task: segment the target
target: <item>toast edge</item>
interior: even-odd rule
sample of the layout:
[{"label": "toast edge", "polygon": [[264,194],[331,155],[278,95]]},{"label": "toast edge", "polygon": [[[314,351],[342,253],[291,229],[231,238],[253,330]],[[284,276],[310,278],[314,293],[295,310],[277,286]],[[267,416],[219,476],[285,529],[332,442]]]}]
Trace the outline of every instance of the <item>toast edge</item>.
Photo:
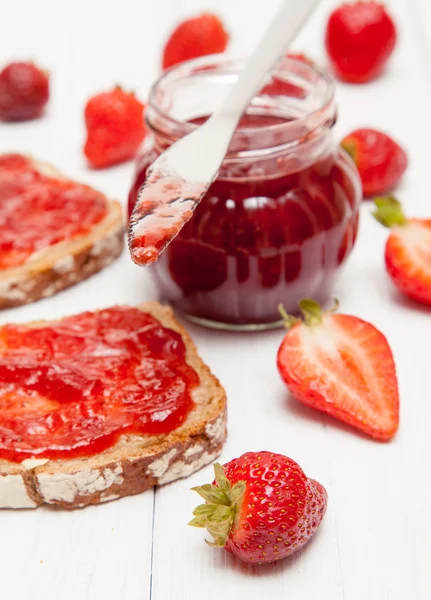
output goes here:
[{"label": "toast edge", "polygon": [[212,406],[210,418],[202,420],[198,428],[194,427],[190,432],[179,435],[174,431],[152,447],[146,448],[143,456],[123,457],[95,467],[91,467],[91,459],[82,459],[83,467],[75,470],[61,469],[55,472],[45,466],[48,461],[28,459],[21,465],[12,465],[11,471],[0,473],[0,508],[35,508],[42,504],[50,504],[69,509],[97,504],[140,493],[156,485],[162,485],[186,477],[214,461],[220,454],[227,435],[227,421],[226,394],[219,382],[199,356],[195,346],[188,333],[177,321],[172,310],[155,302],[150,302],[137,307],[150,313],[164,325],[179,332],[187,348],[187,360],[198,372],[202,382],[209,385],[211,393],[208,404]]},{"label": "toast edge", "polygon": [[122,222],[121,207],[116,201],[110,201],[109,205],[111,216],[109,224],[101,230],[99,235],[86,237],[76,240],[76,244],[65,250],[61,256],[46,260],[40,265],[36,263],[0,279],[0,309],[12,308],[34,302],[52,295],[84,280],[103,269],[116,260],[122,252],[124,245],[124,230]]}]

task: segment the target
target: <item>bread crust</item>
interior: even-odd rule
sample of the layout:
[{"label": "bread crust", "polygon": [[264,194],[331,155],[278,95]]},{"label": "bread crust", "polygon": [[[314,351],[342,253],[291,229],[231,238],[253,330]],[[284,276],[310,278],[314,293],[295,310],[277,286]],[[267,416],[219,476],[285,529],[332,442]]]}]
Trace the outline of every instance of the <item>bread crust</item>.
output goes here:
[{"label": "bread crust", "polygon": [[186,346],[186,359],[199,375],[200,385],[193,390],[194,408],[180,427],[167,435],[153,436],[123,435],[113,447],[91,457],[67,460],[28,459],[19,464],[0,460],[0,508],[34,508],[44,503],[56,505],[62,508],[74,508],[105,502],[129,495],[140,493],[155,485],[161,485],[189,475],[214,460],[220,453],[226,437],[226,394],[220,383],[198,355],[196,348],[188,333],[177,321],[172,310],[155,302],[149,302],[137,307],[158,319],[164,326],[179,332]]},{"label": "bread crust", "polygon": [[[0,310],[27,304],[52,295],[85,279],[112,263],[121,254],[124,244],[124,234],[121,205],[115,201],[108,201],[108,212],[105,218],[93,228],[89,234],[78,236],[72,240],[61,242],[33,255],[22,265],[18,267],[0,270]],[[33,164],[42,173],[58,178],[65,179],[61,174],[52,167],[43,163],[33,160]]]}]

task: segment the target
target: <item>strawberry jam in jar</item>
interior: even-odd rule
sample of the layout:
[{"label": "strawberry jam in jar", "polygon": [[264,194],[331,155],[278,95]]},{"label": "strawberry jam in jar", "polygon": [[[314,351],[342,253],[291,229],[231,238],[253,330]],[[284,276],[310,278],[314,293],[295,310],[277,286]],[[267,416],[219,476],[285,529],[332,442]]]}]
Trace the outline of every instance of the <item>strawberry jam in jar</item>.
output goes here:
[{"label": "strawberry jam in jar", "polygon": [[[334,140],[332,128],[336,119],[333,82],[326,73],[315,66],[294,58],[285,58],[273,70],[241,119],[217,178],[211,186],[190,220],[150,269],[161,298],[189,318],[204,325],[227,329],[254,330],[280,325],[277,306],[282,303],[288,312],[296,312],[298,301],[306,296],[324,303],[331,296],[336,276],[352,249],[356,238],[361,197],[360,179],[353,162]],[[150,131],[138,160],[136,177],[129,196],[129,208],[131,212],[149,166],[162,151],[203,122],[218,106],[232,84],[236,81],[242,62],[218,55],[205,57],[184,63],[166,72],[152,89],[146,117]]]}]

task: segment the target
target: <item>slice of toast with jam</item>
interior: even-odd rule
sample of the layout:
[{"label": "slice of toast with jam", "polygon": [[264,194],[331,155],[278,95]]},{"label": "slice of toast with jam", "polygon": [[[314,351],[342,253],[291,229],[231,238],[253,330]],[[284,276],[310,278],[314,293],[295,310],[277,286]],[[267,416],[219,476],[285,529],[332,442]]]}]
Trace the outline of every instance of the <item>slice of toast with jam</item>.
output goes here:
[{"label": "slice of toast with jam", "polygon": [[226,396],[223,388],[198,355],[195,345],[185,329],[177,322],[171,309],[152,301],[137,307],[114,307],[63,318],[58,321],[0,326],[0,508],[33,508],[45,503],[72,508],[109,501],[187,476],[213,461],[220,454],[226,435]]}]

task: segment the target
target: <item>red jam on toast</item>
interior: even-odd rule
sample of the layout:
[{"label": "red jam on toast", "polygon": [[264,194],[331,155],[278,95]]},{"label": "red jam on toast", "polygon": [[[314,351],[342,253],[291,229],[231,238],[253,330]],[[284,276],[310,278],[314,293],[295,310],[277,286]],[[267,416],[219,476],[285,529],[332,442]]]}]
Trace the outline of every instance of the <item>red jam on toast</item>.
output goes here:
[{"label": "red jam on toast", "polygon": [[101,193],[88,186],[44,172],[38,165],[29,158],[16,154],[0,155],[0,270],[20,266],[27,261],[32,254],[45,250],[55,244],[72,240],[78,236],[86,235],[109,213],[106,199]]},{"label": "red jam on toast", "polygon": [[186,361],[186,347],[180,334],[161,325],[159,321],[147,313],[133,307],[114,307],[95,312],[87,312],[51,323],[28,325],[6,325],[0,328],[0,458],[17,462],[30,457],[65,458],[94,455],[114,445],[121,434],[168,434],[183,423],[193,406],[191,390],[200,383],[198,374]]}]

